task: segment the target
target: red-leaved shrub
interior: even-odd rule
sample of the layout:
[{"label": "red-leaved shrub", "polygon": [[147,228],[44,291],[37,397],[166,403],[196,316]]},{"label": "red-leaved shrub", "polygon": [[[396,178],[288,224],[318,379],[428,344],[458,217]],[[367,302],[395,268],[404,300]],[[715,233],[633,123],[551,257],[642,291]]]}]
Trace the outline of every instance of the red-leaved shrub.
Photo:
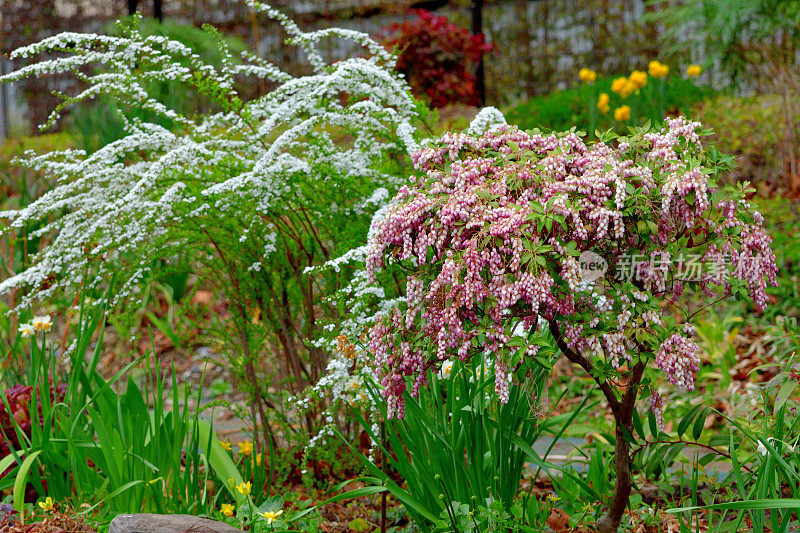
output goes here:
[{"label": "red-leaved shrub", "polygon": [[443,107],[450,103],[461,103],[469,105],[479,105],[479,100],[475,85],[474,67],[480,60],[483,55],[494,49],[493,45],[487,43],[482,34],[473,34],[449,21],[446,16],[439,16],[422,9],[415,9],[411,12],[417,16],[416,20],[393,24],[387,28],[390,36],[383,41],[388,47],[397,47],[399,54],[396,70],[404,73],[415,95],[427,99],[433,107]]},{"label": "red-leaved shrub", "polygon": [[[5,390],[4,394],[10,408],[10,412],[2,402],[0,402],[0,442],[0,460],[13,450],[18,450],[20,445],[18,437],[14,427],[14,420],[25,434],[30,434],[32,419],[29,411],[29,407],[33,393],[32,386],[17,385]],[[55,386],[51,384],[50,391],[50,403],[62,401],[66,391],[66,385]],[[41,398],[38,402],[39,420],[41,425],[42,412]]]}]

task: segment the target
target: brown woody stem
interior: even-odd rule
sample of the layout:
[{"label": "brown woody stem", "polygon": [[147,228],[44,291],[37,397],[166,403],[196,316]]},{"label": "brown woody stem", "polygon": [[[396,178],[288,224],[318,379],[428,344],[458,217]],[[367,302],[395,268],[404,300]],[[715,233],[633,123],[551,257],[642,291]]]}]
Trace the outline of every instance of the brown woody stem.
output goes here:
[{"label": "brown woody stem", "polygon": [[608,402],[615,420],[615,454],[614,458],[616,478],[613,497],[604,516],[597,523],[598,533],[612,533],[617,531],[629,499],[633,484],[631,469],[631,453],[629,439],[633,434],[633,414],[645,366],[643,362],[636,363],[630,373],[621,398],[606,380],[592,373],[594,367],[591,361],[567,345],[555,320],[549,320],[549,329],[562,353],[572,362],[582,367],[596,382]]}]

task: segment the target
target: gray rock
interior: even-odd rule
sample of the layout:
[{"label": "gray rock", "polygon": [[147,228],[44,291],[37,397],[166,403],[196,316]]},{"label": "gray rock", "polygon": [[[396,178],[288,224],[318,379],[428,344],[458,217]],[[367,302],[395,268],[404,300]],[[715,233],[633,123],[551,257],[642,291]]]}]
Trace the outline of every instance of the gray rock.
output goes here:
[{"label": "gray rock", "polygon": [[221,522],[190,515],[129,514],[122,514],[115,517],[110,524],[109,533],[245,533],[241,530]]}]

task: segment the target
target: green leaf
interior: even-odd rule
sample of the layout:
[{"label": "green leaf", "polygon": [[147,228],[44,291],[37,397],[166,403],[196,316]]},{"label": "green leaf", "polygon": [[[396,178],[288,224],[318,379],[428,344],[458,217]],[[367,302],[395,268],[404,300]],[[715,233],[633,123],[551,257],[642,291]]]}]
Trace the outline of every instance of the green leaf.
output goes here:
[{"label": "green leaf", "polygon": [[667,512],[673,513],[677,513],[702,509],[742,510],[765,510],[770,509],[774,510],[783,509],[800,509],[800,499],[760,499],[758,500],[751,500],[714,504],[706,506],[697,506],[667,509]]},{"label": "green leaf", "polygon": [[649,409],[648,414],[648,423],[651,433],[654,437],[659,434],[659,430],[656,421],[655,415],[653,411]]},{"label": "green leaf", "polygon": [[782,386],[776,397],[773,412],[774,416],[779,412],[787,400],[791,395],[796,387],[797,382],[793,380],[787,380]]},{"label": "green leaf", "polygon": [[689,410],[689,411],[681,420],[678,425],[677,432],[678,437],[682,437],[687,429],[694,419],[700,409],[702,409],[702,405],[698,405]]},{"label": "green leaf", "polygon": [[200,445],[205,451],[210,465],[216,474],[226,487],[231,495],[235,498],[238,506],[247,500],[247,497],[241,494],[229,485],[229,480],[233,478],[234,486],[242,483],[243,479],[232,459],[222,447],[214,434],[210,424],[203,420],[196,420],[197,430],[200,437]]},{"label": "green leaf", "polygon": [[350,530],[358,533],[362,533],[370,530],[370,525],[362,518],[355,518],[349,522],[348,526]]},{"label": "green leaf", "polygon": [[703,430],[705,420],[705,416],[706,410],[704,409],[696,419],[692,431],[693,439],[698,440]]},{"label": "green leaf", "polygon": [[645,433],[640,414],[634,409],[632,417],[633,425],[635,430],[638,434],[641,440],[645,440]]},{"label": "green leaf", "polygon": [[16,458],[13,454],[9,454],[1,460],[0,461],[0,472],[3,472],[7,469],[14,463]]},{"label": "green leaf", "polygon": [[13,492],[14,509],[19,512],[23,512],[24,504],[25,488],[26,486],[29,472],[34,462],[42,452],[42,450],[37,450],[26,457],[21,465],[16,477]]}]

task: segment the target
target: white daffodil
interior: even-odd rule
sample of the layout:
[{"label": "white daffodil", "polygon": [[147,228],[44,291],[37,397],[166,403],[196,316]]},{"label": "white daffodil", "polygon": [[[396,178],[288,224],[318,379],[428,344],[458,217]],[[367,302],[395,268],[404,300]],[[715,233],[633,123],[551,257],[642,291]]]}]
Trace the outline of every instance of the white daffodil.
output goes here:
[{"label": "white daffodil", "polygon": [[51,330],[52,326],[52,321],[49,315],[43,316],[35,316],[32,320],[32,325],[36,332],[42,331],[46,332]]},{"label": "white daffodil", "polygon": [[451,375],[454,364],[452,360],[447,360],[442,363],[441,369],[439,375],[441,379],[449,379]]},{"label": "white daffodil", "polygon": [[351,377],[347,382],[345,387],[347,391],[351,392],[355,392],[360,390],[362,385],[361,380],[357,377]]},{"label": "white daffodil", "polygon": [[21,324],[19,327],[19,331],[22,337],[25,338],[32,336],[35,332],[36,331],[33,325],[29,324]]},{"label": "white daffodil", "polygon": [[[759,443],[757,448],[757,452],[763,456],[767,455],[768,451],[763,441],[759,439]],[[774,439],[773,437],[769,437],[768,436],[767,441],[771,444],[773,443]]]}]

